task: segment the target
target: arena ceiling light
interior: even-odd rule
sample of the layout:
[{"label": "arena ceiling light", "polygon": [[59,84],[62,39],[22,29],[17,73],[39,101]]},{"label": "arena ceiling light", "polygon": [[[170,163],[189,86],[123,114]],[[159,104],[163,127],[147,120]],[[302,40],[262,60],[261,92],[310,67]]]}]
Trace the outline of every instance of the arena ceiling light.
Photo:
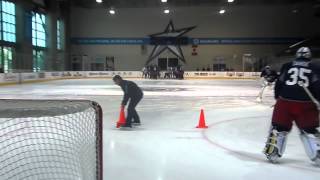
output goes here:
[{"label": "arena ceiling light", "polygon": [[219,9],[219,14],[223,14],[227,11],[225,9],[221,9],[220,11]]},{"label": "arena ceiling light", "polygon": [[294,9],[293,8],[292,13],[298,13],[300,11],[298,9]]},{"label": "arena ceiling light", "polygon": [[170,12],[170,10],[169,9],[165,9],[164,12],[165,14],[169,14]]},{"label": "arena ceiling light", "polygon": [[110,9],[109,12],[112,16],[113,15],[115,14],[115,10],[114,9]]},{"label": "arena ceiling light", "polygon": [[230,3],[234,2],[234,0],[228,0],[228,3]]},{"label": "arena ceiling light", "polygon": [[100,0],[96,0],[97,3],[102,3],[104,1]]},{"label": "arena ceiling light", "polygon": [[162,3],[166,3],[168,1],[166,0],[161,0]]}]

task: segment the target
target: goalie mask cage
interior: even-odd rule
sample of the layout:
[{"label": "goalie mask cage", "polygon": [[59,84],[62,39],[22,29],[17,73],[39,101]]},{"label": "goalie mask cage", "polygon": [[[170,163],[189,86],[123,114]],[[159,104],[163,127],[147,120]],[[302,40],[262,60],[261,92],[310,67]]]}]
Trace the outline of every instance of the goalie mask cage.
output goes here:
[{"label": "goalie mask cage", "polygon": [[42,180],[57,179],[80,180],[103,180],[102,169],[103,154],[102,149],[102,110],[97,102],[81,100],[0,100],[0,180]]}]

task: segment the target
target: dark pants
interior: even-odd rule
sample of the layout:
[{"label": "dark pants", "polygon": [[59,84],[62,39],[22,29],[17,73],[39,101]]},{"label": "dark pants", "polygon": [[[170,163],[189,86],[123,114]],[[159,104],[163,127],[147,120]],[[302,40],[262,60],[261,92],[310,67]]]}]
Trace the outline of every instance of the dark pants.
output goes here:
[{"label": "dark pants", "polygon": [[126,126],[131,126],[132,118],[133,120],[133,122],[140,123],[140,118],[136,110],[135,109],[135,108],[142,98],[143,97],[137,97],[135,98],[130,98],[130,100],[127,110],[128,114],[127,115],[126,122]]}]

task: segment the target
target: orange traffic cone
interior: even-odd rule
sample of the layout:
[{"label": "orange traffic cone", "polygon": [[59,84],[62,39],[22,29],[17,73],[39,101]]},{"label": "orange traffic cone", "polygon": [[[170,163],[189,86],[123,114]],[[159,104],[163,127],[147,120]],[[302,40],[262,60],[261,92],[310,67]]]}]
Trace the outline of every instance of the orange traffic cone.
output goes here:
[{"label": "orange traffic cone", "polygon": [[204,112],[202,108],[201,111],[199,121],[199,125],[195,128],[208,128],[208,126],[206,126],[205,121]]},{"label": "orange traffic cone", "polygon": [[118,128],[126,123],[125,115],[124,108],[125,107],[121,107],[120,112],[119,119],[116,125],[116,128]]}]

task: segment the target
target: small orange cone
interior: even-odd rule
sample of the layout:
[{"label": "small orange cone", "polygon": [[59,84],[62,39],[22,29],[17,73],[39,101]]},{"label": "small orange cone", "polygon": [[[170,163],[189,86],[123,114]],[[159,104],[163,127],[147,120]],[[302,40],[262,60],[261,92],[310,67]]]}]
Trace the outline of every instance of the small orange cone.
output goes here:
[{"label": "small orange cone", "polygon": [[208,128],[208,126],[206,126],[205,122],[204,111],[202,108],[201,111],[199,121],[199,125],[195,128]]},{"label": "small orange cone", "polygon": [[118,128],[126,123],[125,115],[124,108],[125,107],[121,107],[120,112],[119,119],[116,125],[116,128]]}]

